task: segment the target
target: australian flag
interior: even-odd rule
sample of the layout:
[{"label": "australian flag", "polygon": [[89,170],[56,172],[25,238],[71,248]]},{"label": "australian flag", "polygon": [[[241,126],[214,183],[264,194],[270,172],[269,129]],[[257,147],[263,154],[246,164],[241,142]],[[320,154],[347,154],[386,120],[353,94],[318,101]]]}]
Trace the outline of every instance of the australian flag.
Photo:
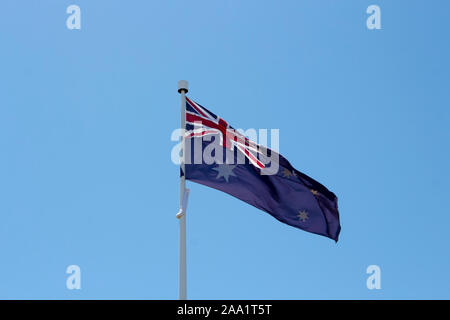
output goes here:
[{"label": "australian flag", "polygon": [[339,215],[336,195],[318,182],[297,170],[282,156],[276,152],[252,141],[229,125],[227,122],[199,104],[186,97],[185,166],[185,178],[191,181],[211,187],[229,194],[268,213],[280,221],[297,228],[313,233],[325,236],[337,241],[340,231]]}]

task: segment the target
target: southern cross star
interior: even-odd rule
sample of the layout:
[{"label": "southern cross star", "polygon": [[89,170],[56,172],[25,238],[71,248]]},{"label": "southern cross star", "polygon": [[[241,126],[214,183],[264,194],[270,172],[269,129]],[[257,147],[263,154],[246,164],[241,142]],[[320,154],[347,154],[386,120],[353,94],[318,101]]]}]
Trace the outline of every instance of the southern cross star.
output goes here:
[{"label": "southern cross star", "polygon": [[292,172],[285,168],[284,168],[283,172],[283,176],[285,177],[289,177],[292,176]]},{"label": "southern cross star", "polygon": [[307,211],[303,210],[301,211],[299,211],[298,217],[300,221],[304,222],[309,219],[309,217]]},{"label": "southern cross star", "polygon": [[230,176],[234,176],[236,177],[235,173],[232,171],[236,166],[237,165],[218,164],[218,166],[212,169],[217,171],[218,173],[216,177],[216,179],[222,178],[223,176],[227,183],[228,181],[229,183],[229,178]]}]

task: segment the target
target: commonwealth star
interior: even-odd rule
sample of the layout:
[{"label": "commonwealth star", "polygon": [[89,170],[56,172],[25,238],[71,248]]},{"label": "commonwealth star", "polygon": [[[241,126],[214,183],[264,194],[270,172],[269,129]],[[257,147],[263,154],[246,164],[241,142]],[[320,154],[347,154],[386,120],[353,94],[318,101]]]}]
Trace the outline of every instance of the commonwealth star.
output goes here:
[{"label": "commonwealth star", "polygon": [[236,176],[233,170],[236,166],[237,165],[218,164],[218,166],[212,169],[218,172],[216,179],[218,179],[222,177],[227,181],[225,182],[229,182],[229,177],[232,176]]}]

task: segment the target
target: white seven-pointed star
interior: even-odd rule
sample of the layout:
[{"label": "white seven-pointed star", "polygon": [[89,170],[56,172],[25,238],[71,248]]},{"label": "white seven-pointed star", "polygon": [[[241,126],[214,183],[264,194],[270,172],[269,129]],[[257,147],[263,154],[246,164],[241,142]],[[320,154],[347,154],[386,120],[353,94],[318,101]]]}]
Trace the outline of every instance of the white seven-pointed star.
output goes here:
[{"label": "white seven-pointed star", "polygon": [[212,169],[215,170],[218,172],[216,179],[218,179],[223,176],[227,183],[228,181],[230,176],[236,176],[232,170],[234,169],[236,165],[218,164],[218,166]]},{"label": "white seven-pointed star", "polygon": [[300,221],[304,222],[309,219],[309,215],[308,215],[307,211],[303,210],[301,211],[299,211],[298,217]]}]

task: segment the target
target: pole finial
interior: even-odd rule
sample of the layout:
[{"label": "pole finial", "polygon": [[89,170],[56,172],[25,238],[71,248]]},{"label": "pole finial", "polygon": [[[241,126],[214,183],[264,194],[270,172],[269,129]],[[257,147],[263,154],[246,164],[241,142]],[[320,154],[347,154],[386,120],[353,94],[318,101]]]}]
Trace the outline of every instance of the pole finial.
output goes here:
[{"label": "pole finial", "polygon": [[185,91],[186,94],[188,91],[188,82],[185,80],[179,80],[178,83],[178,92],[181,93],[183,91]]}]

